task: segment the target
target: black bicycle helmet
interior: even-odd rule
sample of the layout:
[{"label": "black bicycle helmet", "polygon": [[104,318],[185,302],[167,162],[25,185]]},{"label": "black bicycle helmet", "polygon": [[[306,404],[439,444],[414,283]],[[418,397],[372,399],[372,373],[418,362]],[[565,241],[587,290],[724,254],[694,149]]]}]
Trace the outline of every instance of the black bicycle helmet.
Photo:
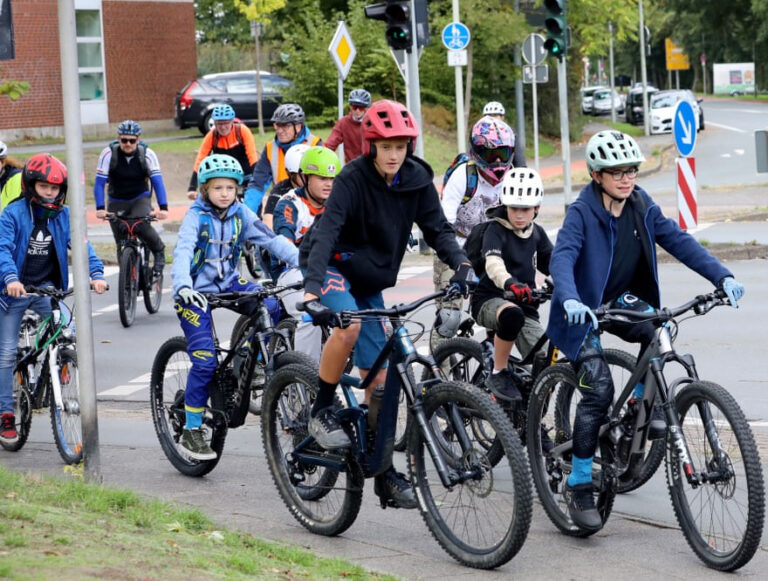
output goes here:
[{"label": "black bicycle helmet", "polygon": [[305,120],[305,115],[303,109],[298,104],[288,103],[279,106],[275,111],[271,119],[272,122],[278,124],[290,124],[303,123]]}]

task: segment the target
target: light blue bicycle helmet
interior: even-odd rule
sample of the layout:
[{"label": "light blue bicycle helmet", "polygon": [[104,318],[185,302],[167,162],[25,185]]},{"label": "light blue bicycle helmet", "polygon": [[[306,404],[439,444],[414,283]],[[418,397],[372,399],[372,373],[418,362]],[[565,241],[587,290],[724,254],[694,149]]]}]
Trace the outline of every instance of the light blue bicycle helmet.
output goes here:
[{"label": "light blue bicycle helmet", "polygon": [[212,154],[202,160],[198,168],[198,183],[202,185],[211,179],[216,178],[228,178],[236,180],[238,184],[242,184],[243,180],[243,172],[240,163],[234,158],[228,155],[222,154]]},{"label": "light blue bicycle helmet", "polygon": [[348,101],[350,105],[356,105],[366,107],[370,107],[371,103],[371,96],[369,92],[363,89],[355,89],[350,92],[349,96]]},{"label": "light blue bicycle helmet", "polygon": [[212,112],[212,116],[213,121],[229,121],[235,119],[235,112],[233,108],[228,104],[221,104],[215,106]]},{"label": "light blue bicycle helmet", "polygon": [[127,135],[140,136],[142,132],[141,126],[136,122],[132,120],[125,120],[120,123],[117,128],[117,135]]}]

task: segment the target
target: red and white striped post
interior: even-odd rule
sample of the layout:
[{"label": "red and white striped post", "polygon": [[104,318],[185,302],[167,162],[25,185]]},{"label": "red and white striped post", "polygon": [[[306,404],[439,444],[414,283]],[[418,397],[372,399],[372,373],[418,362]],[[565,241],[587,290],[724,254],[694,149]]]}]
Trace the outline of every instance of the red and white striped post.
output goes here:
[{"label": "red and white striped post", "polygon": [[677,171],[677,186],[678,216],[679,226],[684,230],[688,230],[697,226],[697,187],[695,173],[695,157],[679,157],[676,159]]}]

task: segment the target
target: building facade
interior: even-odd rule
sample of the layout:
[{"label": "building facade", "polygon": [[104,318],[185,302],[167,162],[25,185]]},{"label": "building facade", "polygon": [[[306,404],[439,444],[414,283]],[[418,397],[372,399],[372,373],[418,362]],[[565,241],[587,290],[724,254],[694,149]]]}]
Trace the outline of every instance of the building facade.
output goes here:
[{"label": "building facade", "polygon": [[[197,77],[194,11],[193,0],[74,0],[81,116],[84,133],[98,133],[126,118],[142,121],[173,122],[173,97],[188,81]],[[26,136],[58,136],[63,134],[63,118],[58,6],[57,0],[4,0],[3,4],[9,7],[13,24],[13,58],[0,61],[0,78],[29,82],[30,90],[15,102],[4,97],[0,111],[0,134],[12,139]]]}]

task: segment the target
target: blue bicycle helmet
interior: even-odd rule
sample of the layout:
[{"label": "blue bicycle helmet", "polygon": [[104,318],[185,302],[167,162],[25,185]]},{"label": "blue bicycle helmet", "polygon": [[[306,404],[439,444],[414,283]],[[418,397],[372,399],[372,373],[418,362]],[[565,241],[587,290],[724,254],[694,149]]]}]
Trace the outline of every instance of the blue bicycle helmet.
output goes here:
[{"label": "blue bicycle helmet", "polygon": [[222,177],[236,180],[238,184],[242,184],[243,180],[243,172],[240,163],[234,158],[228,155],[222,154],[212,154],[202,160],[198,168],[198,183],[202,185],[211,179]]},{"label": "blue bicycle helmet", "polygon": [[117,135],[127,135],[140,136],[142,132],[141,126],[136,122],[132,120],[125,120],[118,125],[117,130]]},{"label": "blue bicycle helmet", "polygon": [[215,106],[212,112],[212,117],[213,121],[229,121],[235,119],[235,112],[233,108],[228,104],[222,104]]},{"label": "blue bicycle helmet", "polygon": [[350,92],[348,101],[350,105],[356,105],[366,107],[370,107],[371,103],[371,96],[369,92],[363,89],[355,89]]}]

